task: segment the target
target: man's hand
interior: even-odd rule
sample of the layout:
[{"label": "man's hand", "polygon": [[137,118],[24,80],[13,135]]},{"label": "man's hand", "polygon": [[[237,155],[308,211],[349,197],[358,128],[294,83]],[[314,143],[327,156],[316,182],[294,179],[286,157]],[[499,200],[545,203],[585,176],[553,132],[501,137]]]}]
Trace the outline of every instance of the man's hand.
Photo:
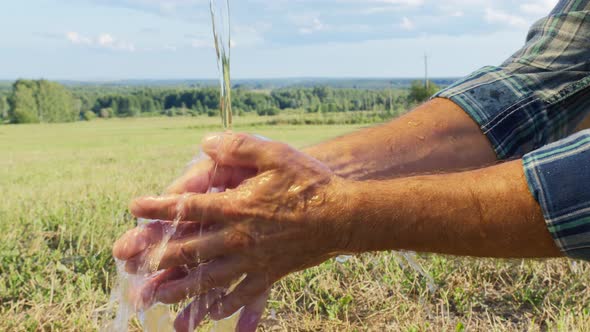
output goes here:
[{"label": "man's hand", "polygon": [[[165,192],[168,195],[199,194],[204,194],[211,187],[223,190],[235,188],[246,180],[255,176],[257,171],[253,168],[223,165],[216,166],[215,162],[209,158],[202,158],[199,162],[195,163],[186,173],[167,188]],[[128,272],[135,273],[139,267],[140,256],[145,254],[162,240],[165,227],[169,226],[170,221],[160,221],[141,226],[129,231],[116,242],[113,249],[113,256],[126,262]],[[199,232],[202,224],[191,222],[181,222],[174,237],[179,238]],[[209,140],[216,140],[218,136],[211,136],[204,139],[204,144]]]},{"label": "man's hand", "polygon": [[[167,194],[205,193],[210,185],[219,189],[234,188],[247,179],[256,175],[256,171],[248,168],[224,166],[219,167],[215,171],[215,162],[209,158],[201,158],[188,169],[186,173],[166,189]],[[169,222],[160,221],[138,227],[126,233],[114,246],[114,256],[122,260],[126,260],[127,271],[134,273],[139,269],[140,256],[149,254],[150,249],[158,245],[162,239],[164,230]],[[244,307],[238,322],[238,330],[244,332],[255,331],[264,311],[269,294],[268,292]],[[188,331],[190,326],[197,327],[200,322],[208,313],[209,303],[204,303],[205,298],[197,299],[182,312],[176,320],[174,328],[178,331]],[[166,271],[155,278],[151,279],[147,287],[153,291],[162,282],[186,276],[186,268],[174,268]],[[201,228],[199,223],[183,222],[179,226],[174,236],[175,239],[197,234]],[[208,302],[217,299],[220,293],[217,289],[207,296]],[[146,297],[152,297],[149,293]]]},{"label": "man's hand", "polygon": [[175,220],[180,200],[185,199],[181,213],[182,222],[202,222],[209,225],[202,236],[188,236],[174,239],[170,242],[161,262],[161,270],[185,265],[196,266],[183,277],[161,283],[155,293],[155,300],[165,303],[177,303],[187,298],[206,293],[215,288],[224,287],[246,275],[245,279],[229,294],[223,296],[212,305],[211,316],[215,319],[222,319],[232,314],[246,304],[254,302],[277,281],[289,273],[317,265],[345,250],[351,232],[342,209],[346,206],[346,182],[318,161],[280,143],[266,142],[251,136],[226,134],[216,141],[212,139],[204,143],[203,150],[224,167],[255,169],[258,175],[243,182],[237,188],[214,194],[194,194],[187,197],[176,195],[154,198],[143,198],[132,203],[131,210],[136,217],[164,220]]}]

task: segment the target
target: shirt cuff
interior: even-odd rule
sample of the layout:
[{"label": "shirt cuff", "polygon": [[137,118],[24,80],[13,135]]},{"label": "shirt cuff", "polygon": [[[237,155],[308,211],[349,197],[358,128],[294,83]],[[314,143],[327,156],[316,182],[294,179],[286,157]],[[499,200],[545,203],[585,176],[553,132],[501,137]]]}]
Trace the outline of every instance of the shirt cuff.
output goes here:
[{"label": "shirt cuff", "polygon": [[531,192],[542,208],[548,229],[560,250],[566,255],[572,258],[590,261],[590,130],[586,130],[562,140],[544,147],[524,156],[523,160],[524,170]]},{"label": "shirt cuff", "polygon": [[[527,97],[531,92],[520,82],[508,81],[509,75],[501,67],[487,66],[475,72],[469,76],[436,94],[434,97],[446,98],[452,101],[460,107],[479,125],[483,133],[487,136],[499,159],[506,159],[518,154],[522,155],[525,148],[522,140],[518,140],[514,137],[510,140],[506,137],[511,130],[506,124],[527,121],[521,118],[526,112],[520,111],[527,107],[531,108],[539,105],[531,105],[535,100]],[[508,117],[518,117],[510,122],[503,120]]]},{"label": "shirt cuff", "polygon": [[441,91],[434,96],[451,100],[465,111],[479,126],[490,142],[500,160],[518,158],[547,144],[561,139],[574,131],[590,104],[590,77],[576,72],[547,72],[540,74],[537,69],[510,62],[500,67],[487,66]]}]

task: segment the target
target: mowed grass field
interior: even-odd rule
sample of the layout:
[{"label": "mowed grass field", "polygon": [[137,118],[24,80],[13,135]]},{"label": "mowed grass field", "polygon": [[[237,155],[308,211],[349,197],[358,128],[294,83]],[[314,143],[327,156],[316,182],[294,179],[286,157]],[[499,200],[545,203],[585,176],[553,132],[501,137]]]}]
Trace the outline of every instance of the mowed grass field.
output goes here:
[{"label": "mowed grass field", "polygon": [[[198,144],[203,135],[217,126],[218,120],[206,118],[159,118],[98,121],[86,123],[44,125],[0,126],[0,331],[92,331],[98,329],[97,321],[108,302],[114,275],[111,245],[120,234],[134,226],[134,221],[125,208],[134,196],[157,193],[181,173],[184,166],[198,151]],[[402,264],[393,253],[365,254],[342,264],[332,261],[313,269],[290,276],[276,285],[261,329],[267,331],[299,330],[304,331],[554,331],[590,331],[590,265],[563,260],[539,261],[504,261],[423,255],[418,260],[435,280],[438,290],[431,294],[424,279]],[[257,126],[250,124],[236,129],[260,134],[301,147],[355,130],[361,126]]]}]

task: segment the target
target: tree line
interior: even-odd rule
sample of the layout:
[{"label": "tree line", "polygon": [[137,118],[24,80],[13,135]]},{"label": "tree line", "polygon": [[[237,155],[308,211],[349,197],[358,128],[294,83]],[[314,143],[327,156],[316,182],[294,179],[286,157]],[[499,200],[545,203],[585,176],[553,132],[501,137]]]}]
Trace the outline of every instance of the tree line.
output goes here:
[{"label": "tree line", "polygon": [[35,81],[19,80],[14,83],[12,91],[8,96],[0,98],[0,113],[8,117],[11,123],[34,123],[45,122],[47,123],[76,121],[79,117],[79,113],[76,101],[71,92],[66,89],[61,85],[57,83],[44,80]]},{"label": "tree line", "polygon": [[[0,95],[0,117],[4,122],[13,123],[66,122],[81,120],[91,120],[97,117],[106,118],[114,117],[204,115],[217,116],[219,104],[219,88],[207,87],[190,88],[184,87],[171,88],[167,87],[106,88],[98,87],[67,88],[58,83],[44,80],[17,80],[7,95]],[[410,89],[369,90],[359,89],[339,89],[326,86],[275,89],[270,91],[249,89],[237,87],[233,90],[233,109],[237,116],[250,113],[265,116],[276,115],[286,109],[296,109],[311,113],[326,113],[360,111],[380,111],[394,113],[404,111],[416,104],[423,101],[439,89],[432,82],[427,89],[422,82],[415,82]]]}]

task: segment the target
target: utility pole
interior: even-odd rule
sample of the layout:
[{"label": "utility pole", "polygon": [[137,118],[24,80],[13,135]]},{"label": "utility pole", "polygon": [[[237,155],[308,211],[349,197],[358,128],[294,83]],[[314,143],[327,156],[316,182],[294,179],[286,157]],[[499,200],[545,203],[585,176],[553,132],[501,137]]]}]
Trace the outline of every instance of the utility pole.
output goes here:
[{"label": "utility pole", "polygon": [[393,113],[393,97],[392,93],[393,89],[393,81],[390,81],[389,99],[389,114],[392,115]]},{"label": "utility pole", "polygon": [[428,92],[429,86],[428,67],[428,56],[425,52],[424,56],[425,74],[425,87]]}]

